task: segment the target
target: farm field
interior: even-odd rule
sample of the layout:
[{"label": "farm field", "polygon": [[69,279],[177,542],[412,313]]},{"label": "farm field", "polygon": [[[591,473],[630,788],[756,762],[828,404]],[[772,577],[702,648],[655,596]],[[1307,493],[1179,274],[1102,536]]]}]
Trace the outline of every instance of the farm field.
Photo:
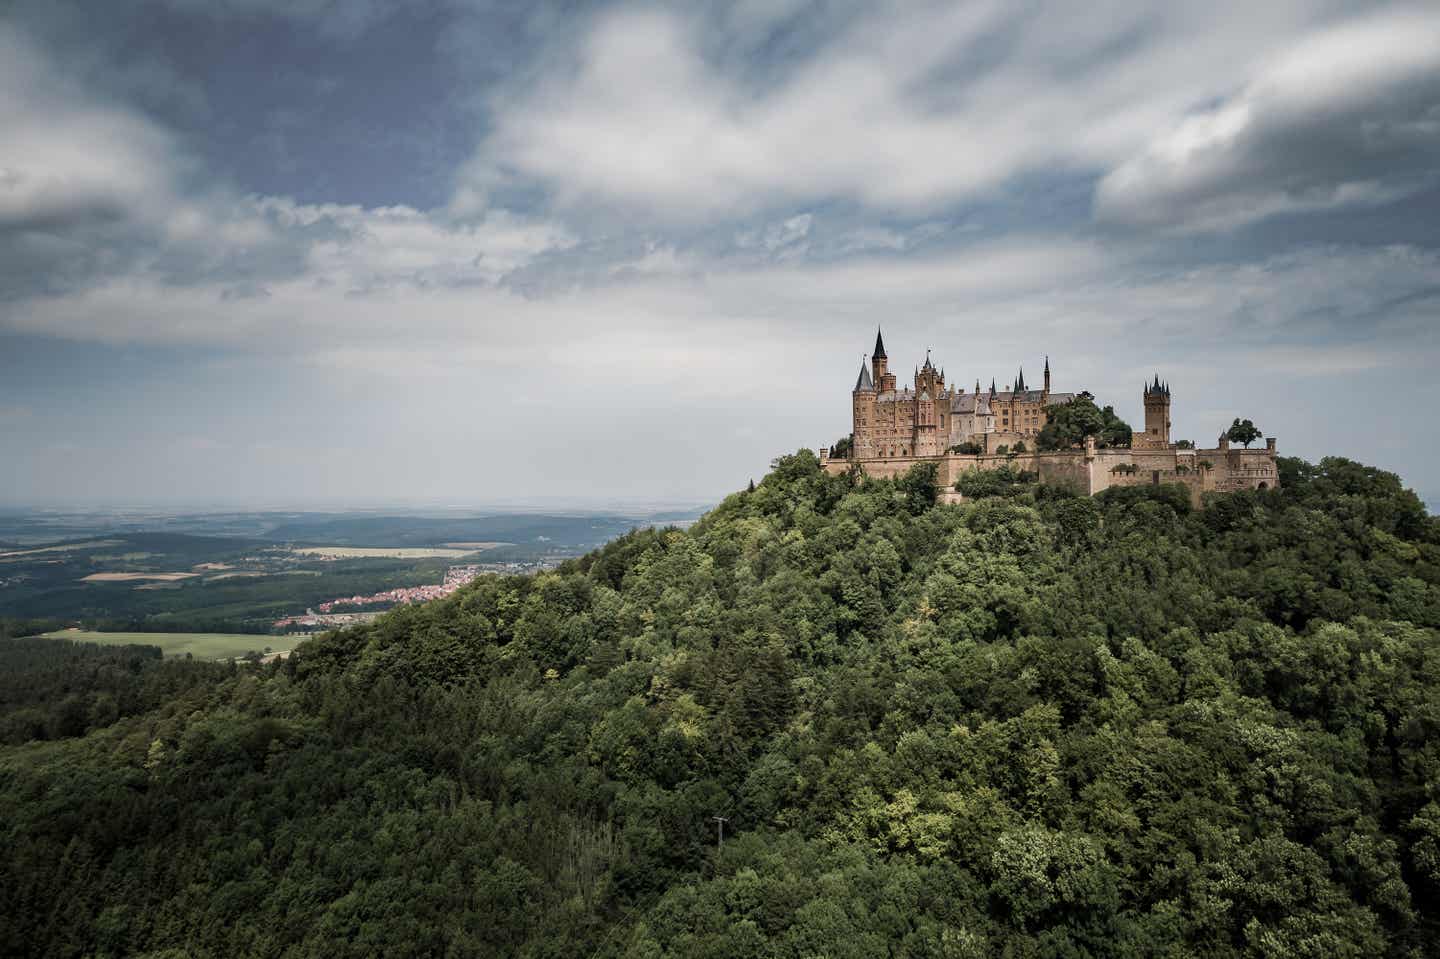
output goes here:
[{"label": "farm field", "polygon": [[68,543],[19,550],[13,550],[0,552],[0,560],[10,560],[48,553],[65,553],[123,545],[124,541],[115,539]]},{"label": "farm field", "polygon": [[91,574],[81,578],[81,582],[121,582],[150,580],[171,582],[194,577],[200,574],[188,572],[103,572]]},{"label": "farm field", "polygon": [[110,645],[147,645],[160,647],[167,656],[193,655],[197,659],[231,659],[253,652],[265,653],[267,646],[273,651],[289,650],[307,638],[303,635],[281,636],[256,634],[135,632],[105,632],[65,629],[42,634],[44,638],[61,639]]},{"label": "farm field", "polygon": [[475,549],[426,547],[360,547],[338,546],[319,546],[317,547],[292,547],[291,552],[324,559],[329,558],[347,559],[364,558],[412,559],[443,558],[458,558],[470,555]]}]

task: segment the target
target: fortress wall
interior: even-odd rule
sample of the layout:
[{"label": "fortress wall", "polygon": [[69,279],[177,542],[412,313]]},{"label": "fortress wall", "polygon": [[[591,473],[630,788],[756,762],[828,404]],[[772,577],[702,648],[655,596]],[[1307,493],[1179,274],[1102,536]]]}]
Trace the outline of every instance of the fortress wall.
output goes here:
[{"label": "fortress wall", "polygon": [[1263,449],[1213,449],[1196,451],[1197,460],[1207,460],[1213,464],[1213,489],[1220,492],[1261,488],[1272,489],[1280,487],[1274,448],[1268,447]]},{"label": "fortress wall", "polygon": [[[1237,450],[1233,449],[1186,450],[1164,449],[1126,449],[1074,450],[1020,454],[1016,456],[948,454],[941,456],[896,456],[861,460],[859,464],[868,477],[885,478],[900,476],[919,463],[932,462],[938,465],[937,482],[943,493],[942,502],[960,501],[952,492],[955,482],[966,470],[988,470],[1006,467],[1037,473],[1042,483],[1065,483],[1090,496],[1112,487],[1129,487],[1177,483],[1189,488],[1193,504],[1200,506],[1202,493],[1279,487],[1274,449]],[[839,459],[826,461],[824,468],[833,475],[846,472],[851,466],[851,460]],[[1117,466],[1134,466],[1134,471],[1115,471]],[[1200,467],[1202,461],[1211,463],[1209,471]]]},{"label": "fortress wall", "polygon": [[1062,452],[1038,454],[1028,457],[1034,464],[1025,468],[1037,472],[1042,483],[1061,485],[1068,485],[1087,495],[1093,495],[1092,463],[1087,460],[1083,451]]}]

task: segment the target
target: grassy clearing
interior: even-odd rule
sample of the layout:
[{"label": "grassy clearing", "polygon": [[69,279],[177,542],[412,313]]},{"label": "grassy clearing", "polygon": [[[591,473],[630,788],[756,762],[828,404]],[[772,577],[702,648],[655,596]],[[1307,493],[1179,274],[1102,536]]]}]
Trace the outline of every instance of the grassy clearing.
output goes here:
[{"label": "grassy clearing", "polygon": [[378,547],[316,546],[312,547],[293,547],[291,552],[326,559],[375,558],[408,559],[443,558],[459,558],[472,554],[474,549],[410,547],[382,548]]},{"label": "grassy clearing", "polygon": [[80,630],[58,630],[43,635],[47,638],[116,645],[142,644],[160,647],[167,656],[183,656],[188,653],[199,659],[231,659],[253,651],[264,653],[268,646],[272,651],[291,650],[307,637],[303,635],[283,636],[213,633],[113,632],[100,632]]}]

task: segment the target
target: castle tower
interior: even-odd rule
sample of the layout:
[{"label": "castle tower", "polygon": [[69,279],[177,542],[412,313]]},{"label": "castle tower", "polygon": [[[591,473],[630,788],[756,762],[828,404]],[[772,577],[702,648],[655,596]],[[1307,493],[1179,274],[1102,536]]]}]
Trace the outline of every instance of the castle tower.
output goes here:
[{"label": "castle tower", "polygon": [[876,392],[869,366],[862,358],[858,377],[852,393],[852,445],[851,458],[866,458],[874,455],[874,433],[876,418]]},{"label": "castle tower", "polygon": [[923,387],[923,384],[917,383],[917,396],[915,434],[915,456],[931,456],[938,455],[940,451],[936,417],[935,403],[931,392]]},{"label": "castle tower", "polygon": [[[1162,384],[1157,374],[1152,384],[1147,384],[1144,388],[1144,406],[1145,428],[1143,438],[1132,439],[1132,445],[1144,448],[1168,448],[1170,444],[1170,428],[1171,394],[1167,383]],[[1135,439],[1143,439],[1137,443]]]},{"label": "castle tower", "polygon": [[1043,376],[1043,391],[1047,396],[1051,389],[1051,372],[1047,354],[1045,361]]},{"label": "castle tower", "polygon": [[877,326],[877,334],[875,346],[871,358],[873,370],[873,381],[875,390],[879,392],[893,392],[895,388],[895,376],[888,372],[888,358],[886,354],[880,329]]}]

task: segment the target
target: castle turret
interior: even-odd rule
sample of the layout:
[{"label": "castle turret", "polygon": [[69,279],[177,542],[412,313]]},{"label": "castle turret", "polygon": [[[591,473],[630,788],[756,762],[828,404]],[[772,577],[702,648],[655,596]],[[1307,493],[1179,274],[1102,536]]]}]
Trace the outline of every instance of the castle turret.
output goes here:
[{"label": "castle turret", "polygon": [[873,434],[876,416],[876,392],[869,365],[862,359],[858,377],[852,395],[852,411],[851,458],[862,458],[872,456],[874,448]]},{"label": "castle turret", "polygon": [[915,434],[915,456],[937,456],[941,450],[938,436],[935,403],[932,395],[927,389],[919,388],[917,395]]},{"label": "castle turret", "polygon": [[1046,355],[1043,376],[1043,392],[1048,395],[1051,389],[1051,372],[1048,357]]},{"label": "castle turret", "polygon": [[895,377],[888,372],[888,358],[886,354],[880,329],[877,326],[877,335],[874,350],[872,354],[873,380],[875,389],[880,392],[893,392],[895,388]]},{"label": "castle turret", "polygon": [[1162,384],[1157,373],[1152,384],[1145,385],[1143,394],[1145,425],[1144,435],[1132,437],[1132,446],[1139,448],[1169,448],[1171,424],[1170,416],[1171,396],[1167,382]]}]

